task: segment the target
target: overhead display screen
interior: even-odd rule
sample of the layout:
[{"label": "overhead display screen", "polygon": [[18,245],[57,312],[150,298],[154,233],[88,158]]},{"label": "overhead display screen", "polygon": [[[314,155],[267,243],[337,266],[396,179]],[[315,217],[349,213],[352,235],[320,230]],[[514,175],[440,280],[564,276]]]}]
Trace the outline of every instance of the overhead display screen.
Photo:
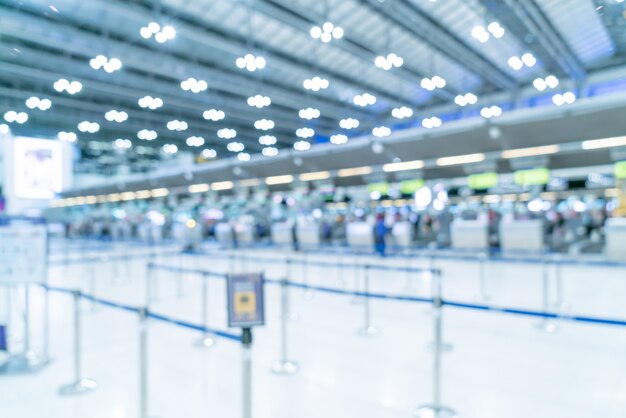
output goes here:
[{"label": "overhead display screen", "polygon": [[15,196],[26,199],[53,199],[57,193],[62,192],[64,183],[63,150],[62,144],[56,141],[27,138],[16,138],[13,144],[13,154],[14,162],[13,167],[14,189]]}]

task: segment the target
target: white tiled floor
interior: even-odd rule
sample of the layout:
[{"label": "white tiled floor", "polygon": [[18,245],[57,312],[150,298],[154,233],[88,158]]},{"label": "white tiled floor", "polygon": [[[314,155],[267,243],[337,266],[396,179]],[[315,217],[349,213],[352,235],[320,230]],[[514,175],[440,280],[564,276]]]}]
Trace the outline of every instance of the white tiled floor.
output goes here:
[{"label": "white tiled floor", "polygon": [[[425,313],[429,305],[392,301],[372,301],[373,324],[380,329],[380,335],[369,339],[356,335],[363,322],[363,305],[352,303],[350,296],[315,293],[311,299],[298,289],[291,289],[292,306],[299,319],[289,324],[290,357],[301,364],[300,373],[290,377],[274,376],[268,371],[279,352],[279,295],[277,286],[267,286],[267,326],[254,330],[254,418],[332,418],[347,417],[398,418],[411,416],[414,406],[431,401],[431,317]],[[445,339],[454,345],[454,351],[444,354],[443,399],[465,418],[579,418],[586,417],[623,418],[626,412],[626,328],[559,322],[557,334],[547,335],[535,329],[536,319],[495,313],[446,308],[444,320]],[[74,399],[57,396],[57,387],[72,380],[71,296],[53,293],[51,297],[51,365],[34,376],[0,376],[0,418],[138,418],[138,319],[134,314],[103,307],[91,314],[89,303],[84,303],[84,374],[99,381],[99,390]],[[150,415],[163,418],[240,417],[240,348],[237,342],[222,339],[209,351],[193,346],[200,334],[164,323],[150,323]],[[576,267],[563,268],[566,309],[570,312],[606,317],[626,318],[626,276],[623,269]],[[535,309],[541,308],[541,266],[497,263],[487,266],[487,288],[494,304]],[[144,300],[145,259],[116,265],[112,261],[95,265],[97,296],[139,306]],[[177,274],[161,272],[157,275],[159,300],[152,306],[156,312],[200,323],[200,278],[183,274],[184,296],[177,295]],[[444,273],[445,295],[453,300],[478,301],[478,265],[473,262],[437,261]],[[429,295],[429,278],[394,272],[371,272],[371,291],[406,293],[425,296]],[[353,288],[355,272],[334,269],[292,266],[292,279],[328,286]],[[87,288],[92,265],[51,266],[50,277],[52,285]],[[226,319],[224,282],[216,278],[210,281],[210,326],[225,328]],[[228,262],[207,256],[183,258],[182,265],[226,272]],[[268,277],[279,278],[285,275],[284,265],[266,265],[237,263],[238,270],[265,270]],[[39,328],[41,291],[34,290],[33,319]],[[354,262],[352,257],[309,255],[310,260]],[[407,266],[407,260],[387,259],[373,262]],[[141,251],[118,245],[112,251],[125,254]],[[161,256],[160,263],[179,265],[179,259]],[[412,260],[408,266],[425,266],[425,260]],[[286,257],[284,252],[273,251],[267,256]],[[36,344],[40,344],[36,328],[32,334]],[[68,255],[81,256],[73,247]]]}]

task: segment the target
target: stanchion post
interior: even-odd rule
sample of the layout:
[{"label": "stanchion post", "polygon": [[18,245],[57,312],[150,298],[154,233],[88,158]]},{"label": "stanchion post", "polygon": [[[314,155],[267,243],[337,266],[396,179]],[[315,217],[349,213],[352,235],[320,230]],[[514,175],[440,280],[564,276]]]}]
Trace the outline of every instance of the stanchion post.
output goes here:
[{"label": "stanchion post", "polygon": [[562,265],[561,258],[560,254],[555,254],[553,257],[553,262],[555,266],[555,276],[556,294],[555,307],[562,309],[565,307],[564,294],[564,287],[562,275]]},{"label": "stanchion post", "polygon": [[183,280],[182,273],[183,261],[182,256],[182,252],[178,252],[178,260],[177,281],[177,297],[182,298],[184,295]]},{"label": "stanchion post", "polygon": [[[550,287],[549,278],[548,261],[544,257],[542,265],[542,310],[545,315],[549,312],[550,302]],[[557,331],[557,325],[547,317],[544,317],[537,326],[541,330],[547,333],[553,333]]]},{"label": "stanchion post", "polygon": [[140,418],[148,418],[148,315],[149,311],[147,307],[143,308],[140,308],[138,312],[139,314],[139,396]]},{"label": "stanchion post", "polygon": [[363,336],[370,337],[375,335],[379,332],[375,327],[371,325],[371,306],[369,294],[370,290],[370,266],[365,264],[363,277],[364,281],[363,297],[364,303],[364,324],[363,329],[359,330],[359,334]]},{"label": "stanchion post", "polygon": [[211,335],[208,330],[208,318],[209,314],[208,309],[208,276],[204,271],[201,276],[202,284],[201,282],[202,291],[201,289],[202,316],[202,322],[204,329],[203,334],[197,345],[204,348],[208,348],[213,347],[215,343],[215,339]]},{"label": "stanchion post", "polygon": [[304,250],[302,251],[303,257],[302,261],[303,271],[303,282],[305,286],[304,291],[304,295],[306,299],[312,299],[313,295],[312,291],[308,288],[309,282],[309,262],[308,251]]},{"label": "stanchion post", "polygon": [[[286,302],[285,311],[287,318],[293,321],[297,320],[298,316],[297,312],[291,312],[291,305],[289,302],[289,288],[285,287],[284,291],[286,295],[283,300]],[[287,281],[291,280],[292,267],[293,261],[290,257],[287,257],[285,261],[286,265],[286,279]]]},{"label": "stanchion post", "polygon": [[452,418],[458,415],[452,408],[442,405],[441,396],[442,351],[444,346],[443,337],[443,324],[442,319],[444,301],[443,300],[443,290],[440,272],[433,273],[433,316],[434,320],[433,325],[434,337],[433,350],[433,403],[424,405],[418,407],[415,412],[415,416],[419,418]]},{"label": "stanchion post", "polygon": [[[90,263],[89,284],[89,291],[91,295],[95,297],[96,295],[96,278],[95,263]],[[91,303],[91,312],[96,312],[97,310],[97,306],[98,306],[96,302],[92,300]]]},{"label": "stanchion post", "polygon": [[242,331],[242,418],[252,418],[252,349],[252,332],[251,328],[243,328]]},{"label": "stanchion post", "polygon": [[272,366],[272,372],[276,374],[287,375],[291,375],[296,373],[298,369],[298,363],[288,360],[288,330],[289,308],[289,303],[288,280],[284,278],[281,282],[281,348],[280,359],[275,362]]},{"label": "stanchion post", "polygon": [[30,326],[30,285],[25,283],[24,288],[24,354],[26,358],[31,357],[31,349]]},{"label": "stanchion post", "polygon": [[234,274],[235,270],[234,255],[231,251],[228,255],[229,261],[229,274]]},{"label": "stanchion post", "polygon": [[81,294],[80,290],[73,291],[74,309],[74,380],[72,383],[62,386],[59,390],[59,394],[63,396],[69,396],[87,393],[96,389],[98,385],[94,380],[82,377],[82,338],[81,315],[80,305],[81,299]]},{"label": "stanchion post", "polygon": [[489,300],[490,298],[486,291],[486,264],[489,256],[487,252],[481,252],[479,255],[479,299],[484,300]]}]

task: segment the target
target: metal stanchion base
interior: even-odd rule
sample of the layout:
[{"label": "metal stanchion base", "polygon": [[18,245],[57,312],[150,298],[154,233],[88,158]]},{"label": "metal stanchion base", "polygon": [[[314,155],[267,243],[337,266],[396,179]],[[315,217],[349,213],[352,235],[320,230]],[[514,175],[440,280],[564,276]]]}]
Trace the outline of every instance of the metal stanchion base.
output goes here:
[{"label": "metal stanchion base", "polygon": [[418,407],[415,411],[414,416],[418,418],[455,418],[459,415],[452,409],[444,406],[428,405]]},{"label": "metal stanchion base", "polygon": [[34,373],[39,371],[49,364],[49,359],[40,359],[33,353],[29,353],[22,355],[14,355],[9,357],[4,363],[0,364],[0,375],[6,375],[25,374]]},{"label": "metal stanchion base", "polygon": [[371,337],[375,336],[379,333],[378,329],[372,326],[368,326],[363,328],[358,331],[358,334],[365,337]]},{"label": "metal stanchion base", "polygon": [[197,341],[196,346],[204,348],[210,348],[214,346],[216,341],[215,340],[215,339],[209,336],[206,336]]},{"label": "metal stanchion base", "polygon": [[537,324],[536,327],[540,330],[550,334],[556,333],[558,329],[557,325],[553,322],[544,320]]},{"label": "metal stanchion base", "polygon": [[298,369],[298,365],[296,362],[288,361],[277,361],[273,363],[271,368],[271,372],[275,374],[282,375],[292,375],[297,373]]},{"label": "metal stanchion base", "polygon": [[59,390],[59,394],[62,396],[70,396],[84,394],[92,391],[98,388],[98,384],[93,380],[84,378],[73,383],[66,385],[62,386]]}]

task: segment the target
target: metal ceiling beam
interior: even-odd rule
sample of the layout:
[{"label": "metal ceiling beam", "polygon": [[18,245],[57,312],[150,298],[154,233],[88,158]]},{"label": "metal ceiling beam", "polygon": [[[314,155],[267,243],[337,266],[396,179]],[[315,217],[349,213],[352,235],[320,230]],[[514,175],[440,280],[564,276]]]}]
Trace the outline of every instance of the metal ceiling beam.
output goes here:
[{"label": "metal ceiling beam", "polygon": [[459,38],[442,27],[435,21],[420,10],[416,6],[405,0],[399,0],[383,2],[376,0],[356,0],[362,4],[367,4],[373,10],[393,21],[398,25],[428,43],[433,49],[437,50],[469,70],[481,76],[484,82],[494,85],[501,89],[515,91],[518,87],[516,81],[503,71],[499,69]]},{"label": "metal ceiling beam", "polygon": [[540,43],[543,47],[563,70],[573,79],[579,81],[585,79],[587,73],[583,64],[556,30],[550,21],[541,10],[534,0],[504,0],[504,2],[510,10],[514,13],[527,29]]}]

